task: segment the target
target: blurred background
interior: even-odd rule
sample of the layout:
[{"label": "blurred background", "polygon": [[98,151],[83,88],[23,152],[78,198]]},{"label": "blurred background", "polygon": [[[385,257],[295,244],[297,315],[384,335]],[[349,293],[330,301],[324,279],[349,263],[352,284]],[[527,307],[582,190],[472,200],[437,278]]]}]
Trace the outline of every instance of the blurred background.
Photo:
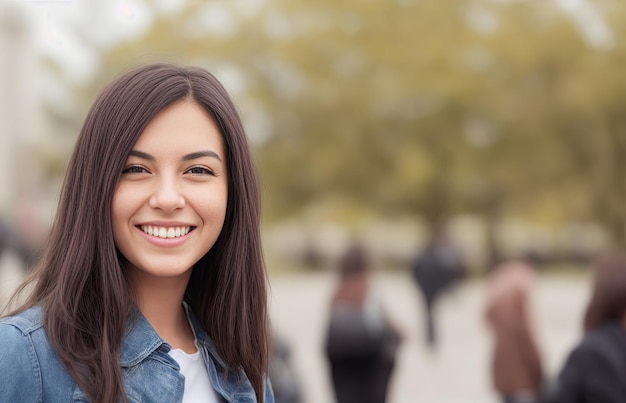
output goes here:
[{"label": "blurred background", "polygon": [[[498,394],[491,385],[490,367],[492,339],[484,317],[489,272],[497,261],[525,258],[538,272],[531,305],[547,378],[553,378],[582,331],[581,319],[588,296],[590,263],[600,254],[626,246],[626,41],[626,6],[622,0],[318,0],[314,2],[278,0],[193,1],[189,0],[82,1],[74,0],[0,0],[0,298],[6,298],[32,264],[52,222],[64,168],[87,111],[101,87],[120,72],[144,62],[159,61],[201,65],[221,79],[238,106],[257,160],[262,182],[264,244],[271,285],[272,325],[287,349],[288,366],[303,403],[333,402],[333,389],[324,344],[333,290],[337,284],[339,258],[355,240],[365,247],[372,259],[373,286],[402,336],[387,394],[391,403],[497,402]],[[457,247],[464,263],[463,273],[434,307],[439,328],[436,349],[424,341],[426,306],[413,272],[415,259],[440,231]]]}]

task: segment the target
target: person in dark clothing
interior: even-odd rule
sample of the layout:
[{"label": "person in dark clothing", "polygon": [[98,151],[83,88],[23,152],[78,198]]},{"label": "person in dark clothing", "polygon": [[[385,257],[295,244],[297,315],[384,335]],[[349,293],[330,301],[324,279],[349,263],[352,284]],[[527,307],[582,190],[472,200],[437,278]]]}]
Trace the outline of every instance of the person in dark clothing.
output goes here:
[{"label": "person in dark clothing", "polygon": [[370,261],[361,247],[355,246],[348,251],[341,261],[340,272],[340,280],[331,303],[331,313],[326,335],[325,350],[329,362],[333,386],[337,403],[385,403],[388,386],[394,367],[396,351],[400,341],[399,333],[389,320],[380,302],[373,293],[370,284]]},{"label": "person in dark clothing", "polygon": [[592,295],[585,314],[584,325],[585,334],[582,340],[570,353],[559,374],[554,395],[551,400],[555,403],[626,403],[626,254],[616,254],[601,258],[594,267],[594,278]]},{"label": "person in dark clothing", "polygon": [[303,403],[303,396],[301,382],[292,362],[291,355],[291,348],[286,339],[278,335],[274,332],[273,334],[269,367],[269,376],[274,394],[275,403]]},{"label": "person in dark clothing", "polygon": [[0,257],[4,251],[9,248],[10,241],[11,237],[11,232],[9,227],[7,223],[0,216]]},{"label": "person in dark clothing", "polygon": [[435,304],[442,292],[463,278],[466,272],[466,268],[459,249],[446,235],[443,231],[437,231],[433,237],[417,257],[411,267],[412,274],[423,297],[424,301],[426,324],[426,342],[429,349],[437,346],[437,334],[434,313]]},{"label": "person in dark clothing", "polygon": [[0,217],[0,257],[5,252],[12,251],[22,263],[25,270],[29,271],[32,267],[38,256],[40,240],[27,239],[17,228],[2,217]]}]

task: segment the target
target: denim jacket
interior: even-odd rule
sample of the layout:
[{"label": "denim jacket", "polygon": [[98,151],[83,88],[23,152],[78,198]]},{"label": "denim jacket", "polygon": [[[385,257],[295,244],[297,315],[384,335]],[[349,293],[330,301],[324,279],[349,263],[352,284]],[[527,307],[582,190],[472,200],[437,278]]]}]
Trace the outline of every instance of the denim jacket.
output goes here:
[{"label": "denim jacket", "polygon": [[[35,307],[13,316],[0,319],[0,402],[18,402],[22,403],[39,402],[87,402],[88,398],[65,369],[49,342],[42,324],[42,316],[40,307]],[[184,378],[179,371],[178,363],[168,354],[171,347],[161,339],[143,315],[139,314],[127,327],[121,348],[121,362],[126,393],[130,402],[154,403],[171,402],[182,402],[184,387]],[[185,304],[186,311],[199,347],[204,358],[212,385],[223,402],[250,403],[256,402],[254,391],[243,371],[226,371],[226,365],[218,355],[212,341],[203,330],[198,320]],[[268,378],[265,383],[265,403],[275,403]]]}]

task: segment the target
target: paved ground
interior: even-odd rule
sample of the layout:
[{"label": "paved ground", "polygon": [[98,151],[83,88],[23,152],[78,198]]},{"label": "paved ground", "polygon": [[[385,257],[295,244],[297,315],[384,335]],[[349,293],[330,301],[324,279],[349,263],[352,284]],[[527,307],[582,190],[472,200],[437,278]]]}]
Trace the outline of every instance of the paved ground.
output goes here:
[{"label": "paved ground", "polygon": [[[434,353],[430,353],[423,347],[421,302],[409,277],[404,272],[379,275],[376,280],[378,291],[393,319],[405,334],[405,341],[400,349],[398,365],[392,382],[389,403],[498,403],[490,388],[488,375],[489,365],[490,339],[482,319],[485,283],[479,280],[466,283],[442,300],[437,310],[440,333],[440,348]],[[275,328],[292,346],[295,367],[303,383],[307,403],[333,403],[326,365],[322,355],[322,336],[327,317],[328,302],[335,280],[329,273],[310,273],[271,276],[271,312]],[[547,368],[554,375],[569,349],[578,338],[582,313],[588,297],[587,278],[572,276],[563,277],[540,277],[533,309],[537,316],[537,326]],[[6,253],[0,260],[0,303],[16,285],[21,277],[17,261]]]},{"label": "paved ground", "polygon": [[[498,401],[490,388],[489,373],[490,338],[482,319],[485,283],[479,280],[466,283],[442,300],[437,310],[440,332],[440,348],[432,354],[423,347],[421,302],[409,277],[402,272],[378,276],[378,290],[393,318],[404,332],[406,339],[400,351],[399,363],[391,387],[389,403],[494,403]],[[329,274],[304,274],[272,277],[272,314],[275,327],[292,345],[295,365],[303,382],[308,403],[333,403],[326,364],[321,353],[323,328],[327,317],[327,307],[334,280]],[[559,369],[566,354],[578,337],[580,319],[588,296],[586,278],[573,276],[561,277],[540,277],[534,300],[534,311],[547,370],[554,374]]]}]

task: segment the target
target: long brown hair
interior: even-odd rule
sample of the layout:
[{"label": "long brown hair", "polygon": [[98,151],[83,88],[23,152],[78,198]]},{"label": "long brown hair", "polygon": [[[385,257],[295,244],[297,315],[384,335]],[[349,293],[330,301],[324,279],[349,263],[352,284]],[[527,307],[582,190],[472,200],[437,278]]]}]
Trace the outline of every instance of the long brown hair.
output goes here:
[{"label": "long brown hair", "polygon": [[602,257],[595,263],[594,267],[592,295],[585,314],[584,323],[584,330],[588,331],[598,327],[608,322],[615,321],[623,322],[626,311],[626,255],[622,254],[611,254]]},{"label": "long brown hair", "polygon": [[194,267],[185,298],[214,342],[218,352],[230,369],[244,370],[255,391],[258,401],[263,402],[264,380],[268,361],[267,282],[260,240],[260,198],[256,173],[240,117],[227,92],[214,76],[201,68],[176,66],[169,64],[152,64],[133,69],[110,83],[99,95],[87,115],[68,166],[49,242],[33,274],[20,289],[34,283],[34,290],[17,312],[36,305],[42,306],[44,326],[51,344],[69,373],[94,402],[110,402],[125,398],[120,361],[120,348],[126,324],[134,304],[124,273],[123,258],[117,250],[113,239],[111,209],[114,191],[129,152],[151,119],[167,106],[184,99],[193,99],[214,118],[220,129],[225,143],[228,178],[228,202],[224,226],[215,244]]}]

